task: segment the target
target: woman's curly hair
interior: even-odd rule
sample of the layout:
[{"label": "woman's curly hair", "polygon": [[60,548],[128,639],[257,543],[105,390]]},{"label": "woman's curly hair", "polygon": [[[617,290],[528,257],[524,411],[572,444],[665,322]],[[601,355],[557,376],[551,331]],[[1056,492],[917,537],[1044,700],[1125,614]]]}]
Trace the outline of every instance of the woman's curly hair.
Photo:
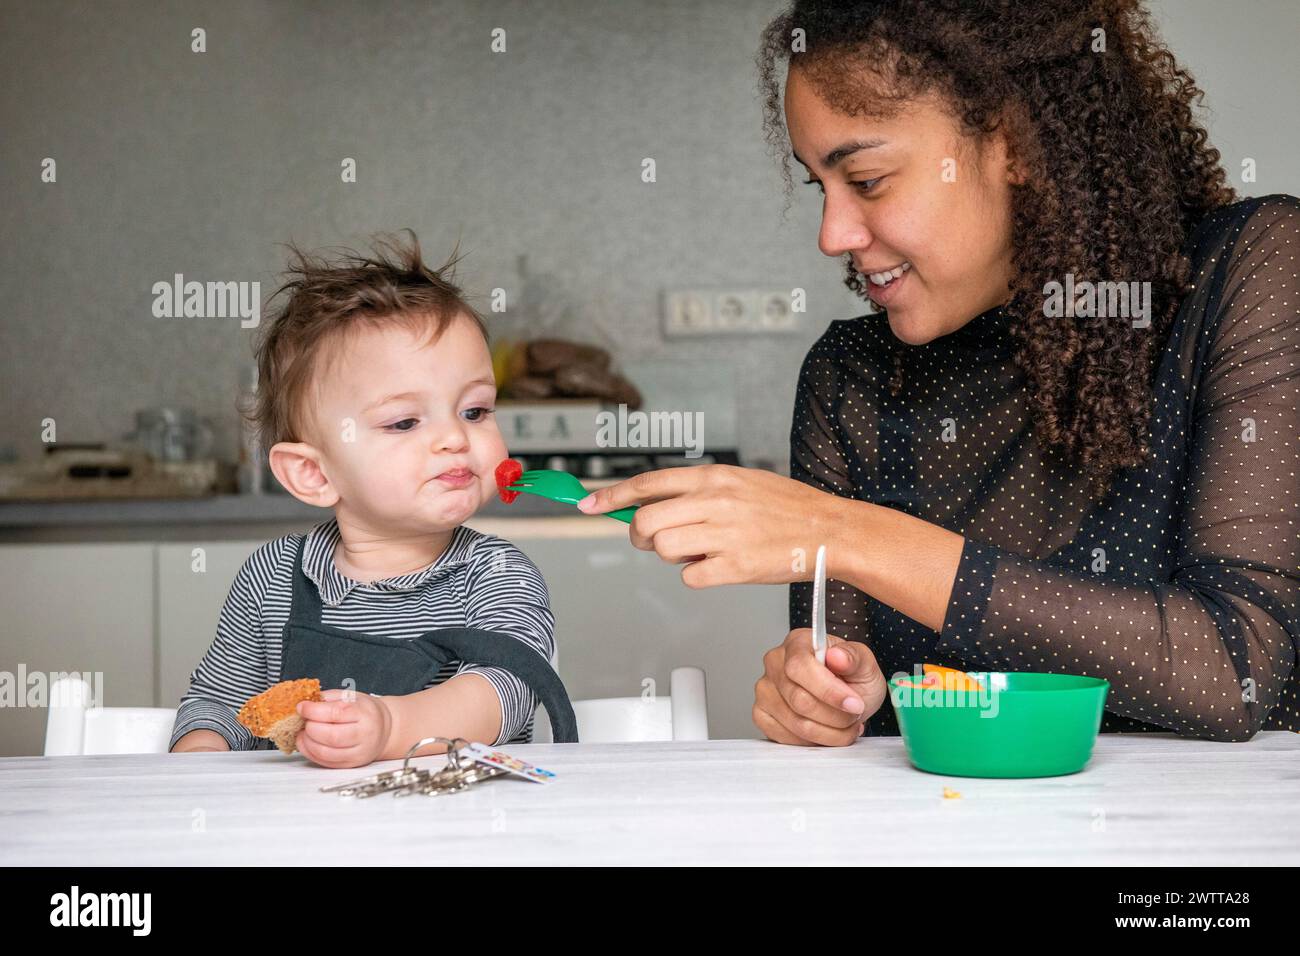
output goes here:
[{"label": "woman's curly hair", "polygon": [[[1190,264],[1182,251],[1191,230],[1206,212],[1237,199],[1193,109],[1203,95],[1159,38],[1140,0],[797,0],[765,29],[758,59],[767,140],[782,162],[788,199],[791,188],[788,139],[782,115],[780,64],[797,66],[829,105],[849,115],[890,116],[905,100],[931,91],[943,97],[975,143],[1001,126],[1028,180],[1010,190],[1014,273],[1008,304],[1016,361],[1026,377],[1030,416],[1040,445],[1086,473],[1093,494],[1102,496],[1118,469],[1140,464],[1148,457],[1154,363],[1189,283]],[[1107,317],[1047,316],[1043,286],[1070,273],[1079,281],[1151,282],[1151,324],[1143,330]],[[905,347],[896,340],[891,392],[901,389]],[[845,284],[859,296],[865,289],[850,260]]]}]

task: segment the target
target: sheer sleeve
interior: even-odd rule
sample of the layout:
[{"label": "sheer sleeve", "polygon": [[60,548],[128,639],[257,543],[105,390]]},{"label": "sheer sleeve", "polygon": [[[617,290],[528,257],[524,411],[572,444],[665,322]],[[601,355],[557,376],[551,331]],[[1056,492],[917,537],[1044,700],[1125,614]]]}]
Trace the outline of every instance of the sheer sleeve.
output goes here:
[{"label": "sheer sleeve", "polygon": [[1282,196],[1263,199],[1238,227],[1226,231],[1223,252],[1205,265],[1216,273],[1205,297],[1201,332],[1184,349],[1194,353],[1189,395],[1172,399],[1189,401],[1188,468],[1176,539],[1170,542],[1174,573],[1144,582],[1075,572],[967,538],[937,649],[973,669],[1071,670],[1111,681],[1106,710],[1185,734],[1225,741],[1247,740],[1257,732],[1292,680],[1300,637],[1300,292],[1295,275],[1300,201]]},{"label": "sheer sleeve", "polygon": [[[833,415],[842,395],[837,328],[833,326],[807,354],[799,375],[790,436],[790,472],[792,478],[838,496],[850,498],[856,497],[849,456],[841,441]],[[832,580],[827,582],[827,628],[829,633],[850,640],[866,641],[869,615],[868,596],[847,584]],[[789,587],[789,628],[811,627],[811,604],[812,586],[810,582],[796,582]],[[804,556],[811,572],[815,553]]]}]

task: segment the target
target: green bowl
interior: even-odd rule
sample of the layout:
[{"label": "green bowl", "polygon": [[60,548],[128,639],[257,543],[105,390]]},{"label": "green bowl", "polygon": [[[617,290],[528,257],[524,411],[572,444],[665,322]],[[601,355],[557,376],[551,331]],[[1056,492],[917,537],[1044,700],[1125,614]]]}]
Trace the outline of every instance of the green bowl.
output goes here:
[{"label": "green bowl", "polygon": [[[918,769],[937,774],[978,777],[1013,778],[1053,776],[1080,772],[1088,761],[1100,726],[1109,683],[1104,679],[1064,674],[991,672],[969,672],[988,689],[984,691],[945,691],[899,686],[899,676],[889,680],[889,691],[909,758]],[[912,674],[906,680],[919,682]]]}]

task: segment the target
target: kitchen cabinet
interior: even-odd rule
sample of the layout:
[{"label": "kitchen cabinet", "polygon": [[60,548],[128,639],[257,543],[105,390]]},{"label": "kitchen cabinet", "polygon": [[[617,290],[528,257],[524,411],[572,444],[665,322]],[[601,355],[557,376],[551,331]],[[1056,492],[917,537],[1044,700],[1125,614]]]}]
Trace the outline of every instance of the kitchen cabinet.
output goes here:
[{"label": "kitchen cabinet", "polygon": [[266,541],[244,540],[240,541],[202,541],[188,544],[168,543],[157,545],[157,569],[155,593],[158,611],[158,693],[156,706],[177,707],[181,697],[190,687],[190,675],[214,639],[218,617],[236,575],[245,560]]},{"label": "kitchen cabinet", "polygon": [[[147,543],[0,545],[0,669],[16,677],[20,671],[45,674],[47,691],[51,672],[101,672],[103,701],[106,706],[152,705],[155,699],[154,546]],[[40,754],[43,750],[47,712],[45,707],[0,707],[0,756]]]},{"label": "kitchen cabinet", "polygon": [[676,666],[697,666],[706,672],[711,738],[750,738],[762,736],[752,723],[753,686],[762,672],[762,654],[783,640],[788,631],[787,587],[749,585],[692,590],[680,582],[681,566],[665,564],[654,553],[639,551],[622,536],[596,539],[539,538],[514,541],[543,571],[555,615],[560,673],[573,699],[636,696],[652,691],[667,695],[670,671]]}]

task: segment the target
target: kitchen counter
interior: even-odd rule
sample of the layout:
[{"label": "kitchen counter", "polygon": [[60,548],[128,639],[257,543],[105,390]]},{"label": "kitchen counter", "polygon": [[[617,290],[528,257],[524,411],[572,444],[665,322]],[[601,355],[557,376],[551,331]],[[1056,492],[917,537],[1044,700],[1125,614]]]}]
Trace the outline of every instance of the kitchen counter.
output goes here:
[{"label": "kitchen counter", "polygon": [[[303,503],[288,494],[269,493],[260,495],[227,494],[204,497],[165,499],[134,499],[0,502],[0,528],[70,525],[91,525],[232,522],[314,519],[326,511]],[[563,515],[568,507],[525,493],[509,506],[494,498],[477,514],[482,517],[541,517]]]},{"label": "kitchen counter", "polygon": [[[270,493],[261,495],[220,495],[200,498],[1,502],[0,507],[0,542],[172,540],[272,537],[306,528],[328,519],[330,511],[307,505],[284,493]],[[599,537],[626,536],[627,524],[613,520],[583,516],[570,507],[524,493],[510,505],[493,498],[467,524],[479,530],[507,537]]]}]

